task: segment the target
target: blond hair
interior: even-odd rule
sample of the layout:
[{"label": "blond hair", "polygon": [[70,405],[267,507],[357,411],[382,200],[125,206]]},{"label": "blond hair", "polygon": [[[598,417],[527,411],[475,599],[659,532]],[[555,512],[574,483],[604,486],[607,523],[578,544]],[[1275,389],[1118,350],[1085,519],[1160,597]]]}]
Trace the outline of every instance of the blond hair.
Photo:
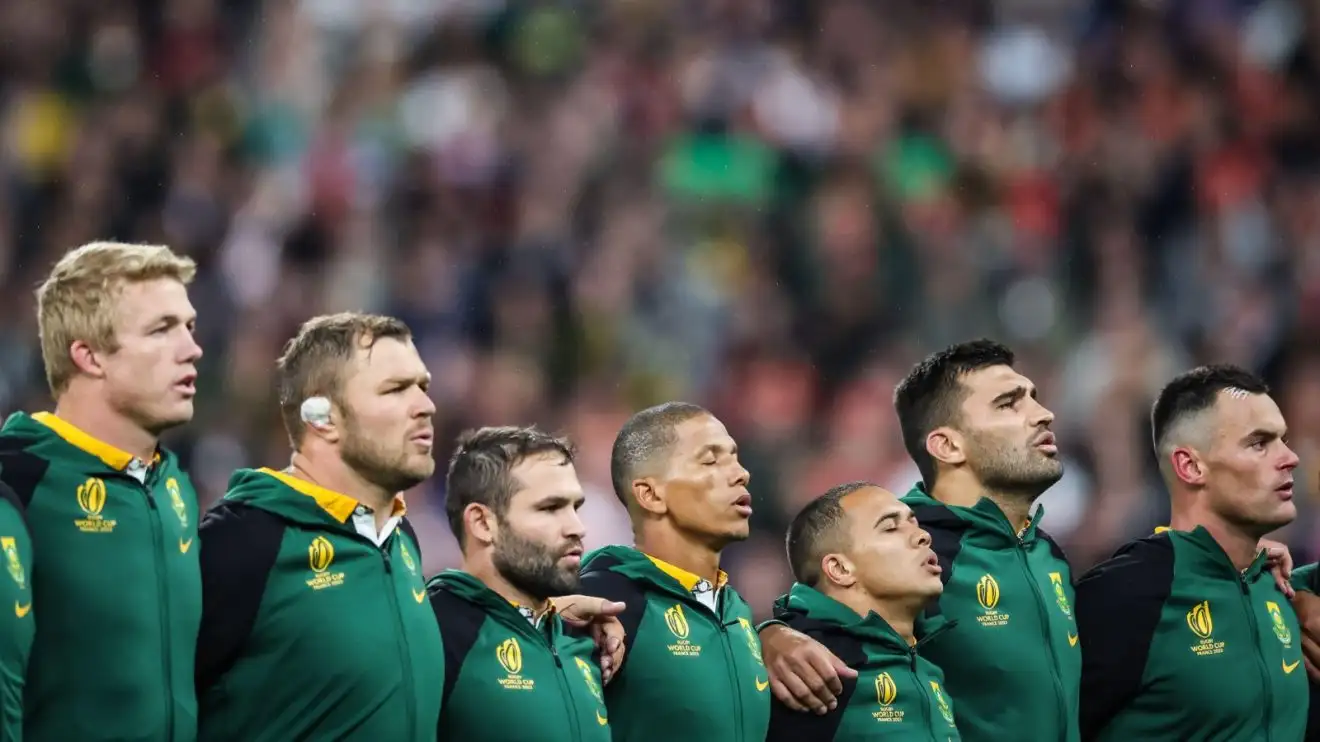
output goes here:
[{"label": "blond hair", "polygon": [[85,342],[96,351],[111,353],[119,348],[114,329],[116,300],[125,285],[164,278],[188,285],[195,277],[196,265],[192,259],[178,255],[165,246],[102,242],[94,242],[78,247],[62,257],[36,292],[39,336],[48,384],[53,395],[57,397],[66,389],[78,370],[70,354],[70,346],[77,341]]},{"label": "blond hair", "polygon": [[303,323],[296,335],[287,342],[277,364],[278,389],[281,414],[292,447],[297,450],[302,437],[301,405],[306,399],[316,396],[325,396],[339,403],[344,370],[359,349],[370,349],[381,339],[390,338],[408,342],[413,334],[402,320],[392,317],[354,312],[343,312],[315,317]]}]

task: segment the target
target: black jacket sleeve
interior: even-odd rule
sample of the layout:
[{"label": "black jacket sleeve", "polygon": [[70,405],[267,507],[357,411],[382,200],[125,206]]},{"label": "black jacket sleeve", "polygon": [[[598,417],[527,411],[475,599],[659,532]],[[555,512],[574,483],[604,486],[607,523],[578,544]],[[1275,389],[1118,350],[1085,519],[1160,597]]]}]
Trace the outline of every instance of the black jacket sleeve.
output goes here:
[{"label": "black jacket sleeve", "polygon": [[632,580],[622,575],[606,569],[587,572],[581,576],[581,589],[583,594],[598,597],[625,604],[625,610],[619,617],[625,632],[624,646],[625,652],[623,665],[616,670],[616,678],[626,667],[628,657],[635,642],[640,625],[645,612],[647,597],[645,591]]},{"label": "black jacket sleeve", "polygon": [[199,556],[202,579],[203,611],[196,656],[196,688],[199,698],[230,669],[245,645],[253,627],[285,530],[284,521],[264,510],[223,501],[204,516],[199,526],[200,552]]},{"label": "black jacket sleeve", "polygon": [[[846,708],[855,694],[858,682],[857,678],[842,678],[843,689],[836,706],[823,715],[810,712],[797,712],[780,703],[777,699],[772,699],[770,725],[766,740],[770,742],[828,742],[834,739],[842,723]],[[789,627],[804,633],[822,644],[850,667],[859,668],[867,659],[860,643],[850,637],[830,632],[812,631],[801,618],[791,617],[785,622]]]},{"label": "black jacket sleeve", "polygon": [[464,662],[477,641],[481,627],[486,619],[486,614],[479,608],[444,589],[430,588],[430,602],[441,633],[445,659],[445,678],[442,696],[442,710],[448,706],[448,700],[456,684]]},{"label": "black jacket sleeve", "polygon": [[1079,580],[1076,586],[1076,619],[1082,650],[1083,665],[1080,697],[1080,726],[1082,740],[1093,740],[1138,692],[1163,606],[1171,591],[1174,572],[1174,551],[1167,535],[1155,535],[1128,545],[1109,560],[1096,566]]}]

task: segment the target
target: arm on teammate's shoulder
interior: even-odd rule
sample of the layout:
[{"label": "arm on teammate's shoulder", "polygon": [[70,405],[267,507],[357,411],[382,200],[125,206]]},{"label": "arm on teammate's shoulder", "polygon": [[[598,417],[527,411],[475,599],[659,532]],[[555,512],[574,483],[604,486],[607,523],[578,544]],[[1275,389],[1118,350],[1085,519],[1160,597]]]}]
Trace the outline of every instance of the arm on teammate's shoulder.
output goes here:
[{"label": "arm on teammate's shoulder", "polygon": [[1083,741],[1095,738],[1134,696],[1139,688],[1163,605],[1170,593],[1173,579],[1174,553],[1168,539],[1159,537],[1136,542],[1085,574],[1076,585],[1076,618],[1083,659],[1081,690],[1080,726]]},{"label": "arm on teammate's shoulder", "polygon": [[[815,713],[807,713],[808,709],[775,679],[772,671],[772,691],[778,685],[782,689],[772,694],[771,717],[767,742],[797,742],[801,740],[816,740],[828,742],[834,738],[842,723],[847,705],[855,692],[858,683],[856,674],[840,676],[836,675],[840,687],[835,699],[836,705],[817,708]],[[849,646],[847,641],[838,637],[831,638],[797,632],[789,623],[782,626],[813,642],[831,656],[839,658],[840,665],[847,661],[859,664],[865,659],[855,646]],[[813,694],[813,701],[819,702]]]},{"label": "arm on teammate's shoulder", "polygon": [[647,598],[644,590],[631,579],[610,570],[597,570],[587,572],[581,575],[580,590],[582,594],[625,604],[625,608],[617,617],[623,627],[623,660],[615,674],[621,671],[626,664],[627,658],[637,637],[638,630],[645,612]]},{"label": "arm on teammate's shoulder", "polygon": [[196,662],[196,686],[199,697],[228,671],[246,643],[255,621],[271,570],[276,560],[285,528],[284,522],[266,511],[234,503],[222,502],[202,518],[198,532],[200,544],[199,560],[202,579],[203,613],[198,639]]}]

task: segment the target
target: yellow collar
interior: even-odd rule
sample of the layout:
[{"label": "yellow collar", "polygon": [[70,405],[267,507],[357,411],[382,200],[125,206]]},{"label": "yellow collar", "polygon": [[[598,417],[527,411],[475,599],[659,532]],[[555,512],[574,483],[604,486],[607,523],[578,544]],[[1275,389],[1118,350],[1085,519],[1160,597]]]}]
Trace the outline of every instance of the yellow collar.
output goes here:
[{"label": "yellow collar", "polygon": [[[120,471],[126,470],[136,457],[110,444],[103,442],[53,414],[48,412],[40,412],[32,415],[32,419],[50,429],[69,444],[97,458],[113,469]],[[154,455],[152,463],[158,463],[160,459],[159,450]]]},{"label": "yellow collar", "polygon": [[[694,590],[704,580],[699,576],[648,554],[647,558],[651,560],[661,571],[674,578],[690,592]],[[717,590],[721,589],[728,583],[728,575],[722,570],[718,570],[717,582],[713,589]]]},{"label": "yellow collar", "polygon": [[[259,472],[273,477],[292,489],[315,500],[320,507],[340,522],[347,522],[352,516],[361,503],[355,499],[284,472],[280,472],[267,468],[260,468]],[[392,502],[391,517],[401,517],[406,514],[406,505],[401,495],[396,495]]]}]

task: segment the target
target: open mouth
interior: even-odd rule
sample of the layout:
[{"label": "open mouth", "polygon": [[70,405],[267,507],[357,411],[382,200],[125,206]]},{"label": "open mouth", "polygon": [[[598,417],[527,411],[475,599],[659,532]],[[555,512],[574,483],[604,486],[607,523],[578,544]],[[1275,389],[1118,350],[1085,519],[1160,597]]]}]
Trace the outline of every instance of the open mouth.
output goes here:
[{"label": "open mouth", "polygon": [[752,499],[750,493],[745,493],[738,498],[733,503],[735,509],[744,517],[750,517],[753,511],[752,506]]},{"label": "open mouth", "polygon": [[1057,455],[1058,451],[1055,435],[1051,432],[1046,432],[1041,435],[1034,441],[1034,445],[1045,454],[1051,456]]},{"label": "open mouth", "polygon": [[928,570],[937,575],[942,574],[942,568],[939,563],[937,555],[932,550],[924,563],[924,565]]},{"label": "open mouth", "polygon": [[576,565],[580,564],[584,551],[583,547],[579,545],[571,548],[564,552],[560,560],[568,560],[572,565]]},{"label": "open mouth", "polygon": [[1294,481],[1290,479],[1286,482],[1276,487],[1274,491],[1285,501],[1291,500],[1293,496],[1294,486]]},{"label": "open mouth", "polygon": [[173,386],[174,389],[188,396],[194,395],[196,391],[195,384],[197,377],[197,373],[192,373],[184,376],[177,380]]}]

